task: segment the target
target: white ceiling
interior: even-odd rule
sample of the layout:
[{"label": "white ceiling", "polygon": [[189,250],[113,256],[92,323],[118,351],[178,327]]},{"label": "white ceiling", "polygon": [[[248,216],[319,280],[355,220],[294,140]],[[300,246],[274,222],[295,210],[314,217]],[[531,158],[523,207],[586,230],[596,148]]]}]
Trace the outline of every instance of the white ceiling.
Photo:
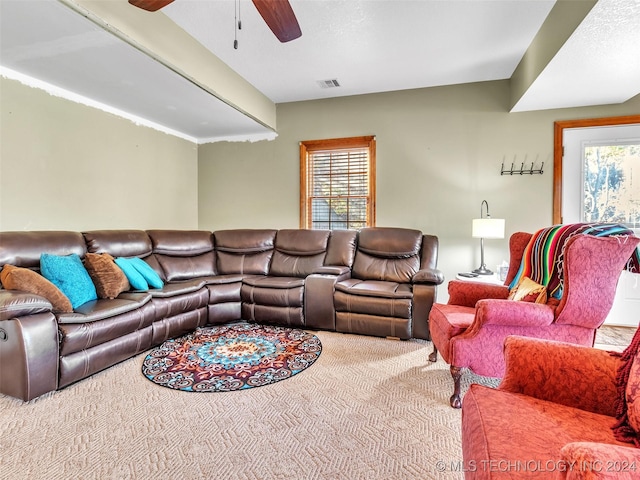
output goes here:
[{"label": "white ceiling", "polygon": [[[240,0],[241,31],[234,30],[236,0],[176,0],[160,12],[146,15],[166,15],[275,103],[315,99],[510,78],[556,1],[546,0],[290,0],[302,30],[302,37],[286,44],[278,43],[249,0]],[[222,138],[269,136],[269,128],[233,108],[198,85],[197,78],[187,80],[56,0],[0,0],[0,62],[5,76],[25,75],[69,91],[118,110],[120,114],[146,119],[153,126],[201,143]],[[640,92],[640,1],[600,0],[515,107],[517,111],[624,102]],[[336,78],[341,87],[322,89],[317,82]],[[232,48],[237,34],[239,49]]]},{"label": "white ceiling", "polygon": [[266,134],[269,130],[168,69],[156,61],[112,35],[56,0],[0,0],[0,65],[15,72],[29,76],[25,81],[31,85],[33,79],[48,83],[43,87],[53,93],[68,97],[70,93],[78,95],[74,100],[93,105],[98,101],[100,107],[142,123],[194,141],[218,138]]},{"label": "white ceiling", "polygon": [[[163,9],[164,13],[276,103],[509,78],[556,0],[512,1],[462,1],[290,0],[303,33],[299,39],[280,45],[250,2],[242,2],[240,15],[243,28],[238,34],[239,49],[233,50],[235,0],[209,1],[177,0]],[[316,81],[336,78],[341,86],[336,89],[322,89]]]}]

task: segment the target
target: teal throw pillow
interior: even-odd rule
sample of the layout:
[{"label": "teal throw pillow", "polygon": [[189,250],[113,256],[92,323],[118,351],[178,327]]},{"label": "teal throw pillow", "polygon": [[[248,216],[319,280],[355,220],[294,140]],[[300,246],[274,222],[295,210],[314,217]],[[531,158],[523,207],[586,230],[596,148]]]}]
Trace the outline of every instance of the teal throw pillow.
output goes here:
[{"label": "teal throw pillow", "polygon": [[90,277],[79,256],[75,254],[64,256],[42,253],[40,261],[40,267],[42,275],[61,290],[64,295],[70,300],[72,308],[75,309],[81,305],[90,301],[98,299],[96,289]]},{"label": "teal throw pillow", "polygon": [[119,257],[114,260],[117,265],[121,268],[128,280],[132,288],[136,290],[141,290],[145,291],[148,290],[148,284],[144,277],[140,274],[131,261],[133,259],[122,258],[124,257]]},{"label": "teal throw pillow", "polygon": [[159,289],[163,288],[164,284],[162,280],[155,270],[147,263],[140,258],[131,258],[130,261],[138,272],[142,275],[150,287],[154,288]]}]

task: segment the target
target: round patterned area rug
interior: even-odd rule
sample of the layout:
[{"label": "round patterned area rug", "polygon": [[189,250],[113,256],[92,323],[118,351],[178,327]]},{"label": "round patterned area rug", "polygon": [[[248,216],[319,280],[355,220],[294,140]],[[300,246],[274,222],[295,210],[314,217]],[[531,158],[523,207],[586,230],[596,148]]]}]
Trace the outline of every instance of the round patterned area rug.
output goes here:
[{"label": "round patterned area rug", "polygon": [[143,363],[142,371],[145,376],[156,384],[176,390],[199,392],[222,392],[239,390],[271,384],[289,378],[311,366],[321,354],[322,346],[318,337],[299,329],[241,323],[237,324],[198,328],[195,332],[179,338],[166,341],[148,354]]}]

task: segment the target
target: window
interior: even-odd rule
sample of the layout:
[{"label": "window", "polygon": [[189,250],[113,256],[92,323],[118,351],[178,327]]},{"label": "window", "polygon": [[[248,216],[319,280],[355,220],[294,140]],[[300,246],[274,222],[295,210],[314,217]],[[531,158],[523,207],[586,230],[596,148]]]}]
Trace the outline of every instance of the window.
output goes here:
[{"label": "window", "polygon": [[318,229],[356,229],[375,225],[375,137],[367,136],[327,140],[305,141],[300,143],[300,169],[301,175],[300,222],[301,228]]},{"label": "window", "polygon": [[603,144],[583,144],[583,183],[582,220],[586,222],[608,222],[625,224],[629,228],[640,228],[640,145],[637,141],[632,143],[610,142]]},{"label": "window", "polygon": [[[640,114],[628,116],[556,121],[554,125],[553,220],[554,224],[597,221],[625,223],[631,228],[637,228],[638,208],[640,182],[637,150],[640,143]],[[604,217],[599,215],[604,209],[608,212]],[[622,154],[613,156],[608,154],[616,152]],[[609,195],[614,193],[615,200]],[[608,174],[614,170],[613,176]]]}]

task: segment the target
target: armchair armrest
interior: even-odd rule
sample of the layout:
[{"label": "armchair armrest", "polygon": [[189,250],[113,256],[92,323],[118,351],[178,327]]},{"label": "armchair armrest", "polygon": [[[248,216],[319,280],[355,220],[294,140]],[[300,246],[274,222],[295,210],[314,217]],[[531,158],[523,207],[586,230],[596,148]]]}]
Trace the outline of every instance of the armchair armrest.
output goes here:
[{"label": "armchair armrest", "polygon": [[567,480],[589,479],[598,480],[634,480],[640,475],[640,449],[630,446],[629,447],[618,445],[590,442],[574,442],[566,445],[560,450],[561,458],[567,466]]},{"label": "armchair armrest", "polygon": [[444,282],[444,275],[439,269],[431,268],[422,269],[415,273],[412,279],[412,283],[427,283],[439,285]]},{"label": "armchair armrest", "polygon": [[509,291],[507,286],[475,282],[467,282],[456,280],[451,280],[448,285],[448,289],[449,297],[448,304],[468,307],[473,308],[479,300],[488,298],[499,299],[508,299]]},{"label": "armchair armrest", "polygon": [[472,327],[479,327],[483,325],[496,325],[526,327],[544,327],[553,323],[554,319],[554,308],[548,305],[517,301],[497,299],[484,299],[478,301],[476,305],[476,315]]},{"label": "armchair armrest", "polygon": [[505,356],[506,370],[499,389],[518,393],[600,414],[615,416],[615,403],[617,392],[615,378],[621,360],[605,351],[583,346],[532,338],[509,336],[505,342]]}]

